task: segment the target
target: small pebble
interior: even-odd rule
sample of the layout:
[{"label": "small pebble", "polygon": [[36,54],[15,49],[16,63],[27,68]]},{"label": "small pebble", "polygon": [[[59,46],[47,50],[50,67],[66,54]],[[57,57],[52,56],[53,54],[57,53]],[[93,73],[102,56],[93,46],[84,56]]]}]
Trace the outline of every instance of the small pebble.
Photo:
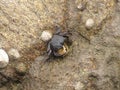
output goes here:
[{"label": "small pebble", "polygon": [[0,50],[0,68],[4,68],[8,65],[9,61],[9,59],[8,55],[5,50],[1,49]]},{"label": "small pebble", "polygon": [[81,11],[83,11],[84,10],[86,5],[85,4],[81,4],[81,3],[76,7]]},{"label": "small pebble", "polygon": [[91,29],[94,25],[94,20],[90,18],[88,20],[87,18],[85,25],[87,29]]},{"label": "small pebble", "polygon": [[47,30],[46,30],[44,31],[43,31],[41,35],[41,39],[45,42],[49,41],[52,37],[52,32]]},{"label": "small pebble", "polygon": [[23,63],[21,62],[17,64],[15,68],[16,69],[16,73],[20,75],[25,75],[25,74],[27,70],[26,65]]},{"label": "small pebble", "polygon": [[8,55],[11,57],[9,58],[16,59],[20,58],[20,55],[17,49],[12,48],[8,51]]}]

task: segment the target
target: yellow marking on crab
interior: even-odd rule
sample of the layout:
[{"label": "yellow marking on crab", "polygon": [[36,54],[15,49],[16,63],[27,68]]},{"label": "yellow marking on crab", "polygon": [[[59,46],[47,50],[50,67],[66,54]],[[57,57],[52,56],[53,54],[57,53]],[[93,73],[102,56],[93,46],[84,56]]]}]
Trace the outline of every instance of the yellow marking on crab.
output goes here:
[{"label": "yellow marking on crab", "polygon": [[68,46],[64,43],[63,47],[60,49],[59,49],[57,53],[62,56],[66,55],[68,52]]}]

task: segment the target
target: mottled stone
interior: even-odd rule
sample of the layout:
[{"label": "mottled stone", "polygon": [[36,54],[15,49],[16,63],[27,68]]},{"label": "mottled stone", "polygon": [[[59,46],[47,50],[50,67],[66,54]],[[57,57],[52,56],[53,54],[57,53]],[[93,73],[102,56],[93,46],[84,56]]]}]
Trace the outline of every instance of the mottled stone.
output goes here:
[{"label": "mottled stone", "polygon": [[17,64],[15,68],[16,69],[16,73],[20,75],[25,75],[25,74],[27,70],[27,68],[25,64],[20,62],[20,63]]}]

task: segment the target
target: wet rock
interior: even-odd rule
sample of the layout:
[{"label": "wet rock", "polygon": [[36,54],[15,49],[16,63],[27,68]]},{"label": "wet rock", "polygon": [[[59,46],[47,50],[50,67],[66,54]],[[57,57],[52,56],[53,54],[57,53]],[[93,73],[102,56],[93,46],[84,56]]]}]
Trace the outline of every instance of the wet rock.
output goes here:
[{"label": "wet rock", "polygon": [[4,68],[8,65],[9,61],[9,58],[7,53],[5,53],[7,52],[2,49],[0,49],[0,68]]},{"label": "wet rock", "polygon": [[20,55],[17,49],[11,48],[8,52],[9,57],[12,59],[16,59],[20,58]]},{"label": "wet rock", "polygon": [[90,18],[86,20],[85,26],[87,29],[91,29],[94,25],[94,20]]},{"label": "wet rock", "polygon": [[[94,35],[94,32],[97,32],[96,27],[93,27],[94,30],[88,30],[84,29],[85,25],[84,22],[87,18],[91,17],[95,20],[95,24],[98,25],[100,24],[103,28],[104,23],[115,21],[113,17],[113,20],[109,20],[107,17],[111,16],[112,11],[113,13],[114,6],[114,2],[112,2],[116,0],[60,0],[50,0],[52,1],[47,0],[43,2],[41,1],[43,0],[18,0],[5,0],[0,0],[0,7],[2,12],[0,13],[2,17],[1,19],[2,23],[3,24],[0,24],[1,29],[0,36],[1,45],[7,47],[11,45],[14,47],[19,48],[19,50],[23,49],[24,48],[29,48],[29,44],[31,44],[31,41],[36,39],[39,38],[38,32],[45,30],[52,24],[59,24],[64,27],[62,28],[69,29],[73,29],[73,33],[74,32],[72,36],[75,37],[76,30],[80,30],[80,34],[83,34],[83,36],[87,36],[89,39],[89,36]],[[39,63],[40,60],[36,61],[35,62],[32,66],[30,70],[31,77],[28,77],[24,83],[22,83],[23,89],[20,90],[38,90],[38,88],[41,90],[63,90],[63,87],[66,86],[76,85],[76,90],[77,88],[80,90],[78,86],[80,85],[79,81],[88,73],[95,69],[100,69],[100,71],[97,70],[96,72],[99,72],[101,78],[103,78],[102,80],[100,79],[96,82],[94,83],[98,83],[104,81],[106,82],[100,84],[96,87],[100,87],[100,89],[101,90],[118,90],[120,89],[115,87],[117,86],[118,86],[117,81],[114,80],[114,78],[109,78],[108,75],[108,70],[109,72],[109,77],[113,73],[112,76],[116,78],[116,80],[119,80],[119,77],[117,73],[120,69],[119,70],[119,65],[115,67],[115,65],[119,64],[119,59],[115,60],[111,59],[113,60],[107,65],[106,64],[106,59],[104,59],[109,51],[105,54],[106,48],[111,49],[110,51],[114,51],[109,47],[108,46],[110,43],[105,46],[102,39],[100,40],[95,40],[98,41],[102,41],[101,45],[97,42],[93,44],[88,48],[88,43],[81,37],[76,35],[76,39],[72,38],[79,44],[73,46],[72,48],[72,52],[69,53],[72,55],[69,55],[62,60],[58,61],[53,61],[49,63],[48,62],[43,64]],[[76,2],[79,1],[79,3],[86,1],[87,3],[87,9],[82,12],[75,12],[77,11],[75,2]],[[115,30],[116,26],[115,24],[113,28],[108,28],[108,34],[111,30],[117,34],[119,34],[115,31],[120,29],[116,29]],[[94,47],[98,46],[96,47],[106,46],[104,47],[101,51],[97,48],[97,51]],[[96,90],[90,85],[89,84],[87,90]],[[95,60],[93,59],[89,59],[88,55],[89,57],[90,55],[94,58],[94,55],[96,55]],[[111,89],[112,82],[115,82],[115,86],[114,85]],[[94,13],[94,9],[97,8],[97,13]],[[100,37],[102,38],[104,36],[99,35],[96,37]],[[120,26],[118,22],[114,22],[119,26]],[[106,40],[110,40],[112,38],[110,34],[111,38],[107,37],[109,38]],[[79,57],[83,55],[85,55],[86,57]],[[90,82],[94,80],[92,79],[91,78]],[[113,41],[112,39],[111,43],[114,43]],[[110,72],[114,70],[116,72]],[[73,75],[77,74],[77,77]],[[105,87],[101,88],[103,85]],[[118,16],[119,18],[119,14],[118,12]],[[68,86],[68,90],[70,90]],[[79,17],[82,16],[82,18]],[[93,32],[88,32],[91,31]],[[106,37],[108,36],[107,34]],[[103,75],[106,74],[105,76]]]},{"label": "wet rock", "polygon": [[25,64],[21,62],[17,64],[15,68],[17,74],[21,75],[25,75],[25,74],[27,70],[27,68]]}]

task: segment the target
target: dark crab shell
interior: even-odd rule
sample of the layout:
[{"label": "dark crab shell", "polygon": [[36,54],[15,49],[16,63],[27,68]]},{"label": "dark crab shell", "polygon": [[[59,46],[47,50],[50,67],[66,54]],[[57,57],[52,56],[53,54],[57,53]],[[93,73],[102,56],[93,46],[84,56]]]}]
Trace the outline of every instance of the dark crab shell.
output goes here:
[{"label": "dark crab shell", "polygon": [[54,35],[50,42],[50,48],[54,50],[55,51],[56,51],[63,47],[63,46],[65,39],[64,37],[58,35]]},{"label": "dark crab shell", "polygon": [[47,50],[48,56],[52,56],[59,57],[66,55],[68,52],[68,48],[69,36],[70,32],[66,31],[68,32],[61,32],[61,29],[57,28],[56,29],[56,33],[55,31],[52,37],[48,42],[48,45]]},{"label": "dark crab shell", "polygon": [[68,52],[68,47],[66,43],[65,42],[66,38],[62,36],[58,35],[53,35],[53,37],[49,43],[48,46],[48,50],[47,51],[49,54],[48,55],[52,54],[57,57],[65,56]]}]

